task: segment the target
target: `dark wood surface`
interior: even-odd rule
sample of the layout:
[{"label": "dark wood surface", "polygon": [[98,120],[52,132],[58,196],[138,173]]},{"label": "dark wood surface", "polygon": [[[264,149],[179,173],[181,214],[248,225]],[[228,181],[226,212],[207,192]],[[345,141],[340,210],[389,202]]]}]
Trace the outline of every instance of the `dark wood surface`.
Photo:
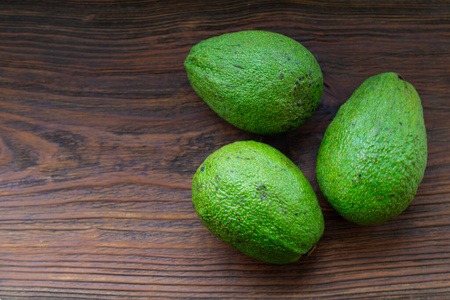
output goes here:
[{"label": "dark wood surface", "polygon": [[[203,1],[0,1],[0,299],[40,299],[261,298],[372,298],[445,299],[450,297],[450,99],[450,5],[449,1],[304,1],[292,2],[242,1],[225,2]],[[296,263],[280,266],[261,263],[238,252],[213,236],[198,220],[191,203],[191,179],[197,167],[211,152],[233,141],[262,138],[241,131],[219,118],[195,93],[188,82],[183,63],[191,47],[202,40],[219,34],[248,29],[268,30],[284,34],[302,43],[315,55],[323,71],[325,84],[323,97],[313,117],[296,132],[261,140],[282,151],[298,165],[317,192],[326,220],[326,231],[314,252]],[[386,71],[397,72],[416,87],[422,99],[428,138],[429,159],[424,179],[410,207],[395,220],[376,226],[363,227],[350,224],[337,215],[320,193],[315,176],[316,155],[324,132],[340,106],[367,77]]]}]

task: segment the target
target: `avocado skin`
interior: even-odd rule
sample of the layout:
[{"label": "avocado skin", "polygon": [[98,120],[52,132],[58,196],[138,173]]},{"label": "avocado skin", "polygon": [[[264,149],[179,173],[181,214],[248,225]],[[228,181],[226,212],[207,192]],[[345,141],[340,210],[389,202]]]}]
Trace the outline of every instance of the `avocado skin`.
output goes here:
[{"label": "avocado skin", "polygon": [[304,46],[292,39],[280,34],[264,31],[241,31],[210,38],[199,43],[192,48],[185,61],[185,66],[190,83],[199,96],[221,117],[238,128],[250,132],[263,135],[275,135],[295,130],[307,121],[315,110],[321,97],[323,89],[323,79],[321,70],[315,58]]},{"label": "avocado skin", "polygon": [[408,207],[415,195],[419,185],[423,178],[427,160],[427,140],[421,101],[414,87],[395,73],[384,73],[369,78],[360,86],[340,109],[326,131],[319,150],[316,169],[319,186],[324,196],[340,215],[352,222],[362,225],[370,225],[385,222],[398,215]]},{"label": "avocado skin", "polygon": [[192,186],[192,198],[194,207],[202,223],[216,236],[245,254],[263,261],[276,264],[284,264],[296,261],[318,242],[324,231],[324,219],[315,193],[310,184],[298,168],[283,154],[269,145],[253,141],[243,141],[226,145],[210,155],[200,166],[194,176]]}]

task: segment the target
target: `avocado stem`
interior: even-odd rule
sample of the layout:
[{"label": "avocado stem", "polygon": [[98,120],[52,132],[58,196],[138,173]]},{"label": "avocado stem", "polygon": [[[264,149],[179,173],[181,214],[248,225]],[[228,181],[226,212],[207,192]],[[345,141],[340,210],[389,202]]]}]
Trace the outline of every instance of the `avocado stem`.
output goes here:
[{"label": "avocado stem", "polygon": [[316,244],[308,251],[306,256],[310,256],[314,251],[317,247],[317,244]]}]

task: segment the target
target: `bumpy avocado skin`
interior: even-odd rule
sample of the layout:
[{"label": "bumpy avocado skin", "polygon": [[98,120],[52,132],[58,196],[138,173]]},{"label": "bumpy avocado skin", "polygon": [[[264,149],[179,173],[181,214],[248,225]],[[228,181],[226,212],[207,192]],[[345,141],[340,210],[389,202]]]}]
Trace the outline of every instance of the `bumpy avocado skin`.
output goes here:
[{"label": "bumpy avocado skin", "polygon": [[384,222],[398,215],[408,207],[415,195],[425,171],[427,159],[427,140],[421,101],[414,87],[395,73],[384,73],[369,78],[360,86],[339,110],[336,116],[327,129],[319,149],[316,172],[319,186],[324,196],[340,215],[349,221],[362,225],[370,225]]},{"label": "bumpy avocado skin", "polygon": [[269,145],[253,141],[244,141],[230,144],[223,147],[213,153],[201,164],[193,178],[192,191],[192,198],[195,210],[204,225],[216,236],[247,255],[263,261],[278,264],[283,264],[297,261],[301,255],[306,253],[318,242],[324,231],[324,219],[315,193],[310,184],[298,168],[283,154]]},{"label": "bumpy avocado skin", "polygon": [[241,31],[211,38],[203,41],[194,46],[185,60],[185,66],[190,83],[199,96],[221,117],[240,129],[262,135],[275,135],[295,130],[309,119],[315,110],[321,97],[323,89],[323,79],[321,70],[315,58],[304,46],[292,39],[280,34],[264,31]]}]

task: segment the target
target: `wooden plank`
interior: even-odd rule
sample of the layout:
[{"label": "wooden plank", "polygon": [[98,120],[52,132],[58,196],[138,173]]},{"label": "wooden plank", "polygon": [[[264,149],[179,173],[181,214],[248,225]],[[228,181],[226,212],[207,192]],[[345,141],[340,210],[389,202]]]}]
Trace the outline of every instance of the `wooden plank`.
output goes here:
[{"label": "wooden plank", "polygon": [[[0,7],[0,299],[83,299],[258,298],[263,299],[286,298],[420,298],[441,299],[450,297],[450,113],[448,94],[450,83],[450,6],[448,1],[284,1],[274,3],[270,1],[82,1],[1,1]],[[422,99],[428,138],[429,159],[424,179],[412,204],[403,214],[389,222],[375,226],[363,227],[350,224],[337,215],[320,193],[315,176],[317,151],[324,133],[340,106],[367,77],[386,71],[397,72],[416,87]],[[233,141],[250,139],[261,140],[279,149],[298,165],[317,192],[325,218],[326,231],[313,254],[293,264],[281,266],[266,264],[245,256],[217,239],[199,222],[191,203],[191,179],[198,166],[211,152]],[[189,85],[183,63],[192,46],[204,39],[224,33],[248,29],[268,30],[284,34],[302,43],[316,56],[324,75],[324,93],[316,112],[306,124],[294,132],[277,137],[262,137],[241,131],[221,119],[200,99]]]}]

